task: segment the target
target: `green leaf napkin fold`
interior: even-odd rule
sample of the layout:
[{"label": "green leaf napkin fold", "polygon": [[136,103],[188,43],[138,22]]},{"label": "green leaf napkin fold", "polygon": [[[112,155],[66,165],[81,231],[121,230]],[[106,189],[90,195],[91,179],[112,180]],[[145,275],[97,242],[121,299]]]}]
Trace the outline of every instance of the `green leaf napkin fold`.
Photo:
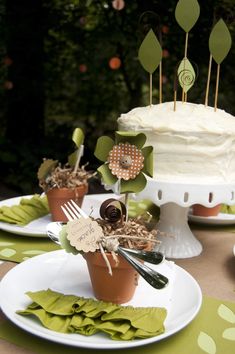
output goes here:
[{"label": "green leaf napkin fold", "polygon": [[235,214],[235,205],[231,205],[231,206],[224,204],[222,204],[221,207],[220,212],[223,213],[231,214]]},{"label": "green leaf napkin fold", "polygon": [[27,293],[33,302],[24,310],[16,311],[21,315],[35,315],[45,327],[56,332],[69,333],[76,333],[88,336],[92,335],[98,332],[103,332],[107,334],[114,340],[131,340],[137,338],[149,338],[160,334],[164,332],[164,321],[168,312],[165,308],[149,307],[141,307],[123,306],[87,298],[80,297],[73,295],[65,295],[48,289],[40,291]]},{"label": "green leaf napkin fold", "polygon": [[23,198],[20,200],[20,204],[11,206],[2,206],[0,209],[0,221],[23,226],[36,219],[48,214],[49,212],[47,200],[46,196],[42,197],[36,194],[31,198]]}]

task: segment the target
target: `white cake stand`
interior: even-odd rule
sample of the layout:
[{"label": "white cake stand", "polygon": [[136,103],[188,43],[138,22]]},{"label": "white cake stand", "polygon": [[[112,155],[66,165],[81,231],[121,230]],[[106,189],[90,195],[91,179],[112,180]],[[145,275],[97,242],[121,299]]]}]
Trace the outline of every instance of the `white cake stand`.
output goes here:
[{"label": "white cake stand", "polygon": [[148,199],[160,207],[160,219],[157,225],[158,230],[166,234],[158,237],[161,243],[157,245],[155,249],[164,253],[167,258],[187,258],[197,256],[202,252],[202,245],[196,238],[191,231],[188,224],[188,211],[190,206],[197,203],[201,204],[207,207],[213,207],[218,204],[223,203],[230,205],[235,204],[235,184],[226,184],[210,185],[170,183],[151,180],[148,180],[147,186],[142,192],[138,194],[137,199]]}]

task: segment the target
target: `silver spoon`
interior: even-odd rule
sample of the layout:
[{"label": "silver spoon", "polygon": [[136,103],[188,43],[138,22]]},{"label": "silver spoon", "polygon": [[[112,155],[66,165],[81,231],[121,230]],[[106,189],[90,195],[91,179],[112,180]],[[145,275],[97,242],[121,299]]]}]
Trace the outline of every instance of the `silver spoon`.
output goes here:
[{"label": "silver spoon", "polygon": [[[165,287],[169,282],[168,278],[157,272],[140,262],[136,258],[141,251],[136,250],[135,256],[134,257],[125,251],[127,250],[121,247],[118,247],[117,251],[121,256],[125,258],[127,262],[131,264],[142,277],[153,287],[157,289],[161,289]],[[59,238],[59,234],[63,224],[62,222],[52,222],[47,225],[47,234],[52,241],[58,244],[60,244]],[[143,251],[145,252],[141,255],[141,259],[145,259],[145,255],[147,251]],[[156,258],[154,261],[154,257],[148,257],[148,259],[152,260],[156,263]],[[157,264],[161,262],[159,262],[159,260]],[[153,253],[155,252],[150,252]]]},{"label": "silver spoon", "polygon": [[167,286],[169,281],[168,278],[152,269],[139,261],[126,252],[123,248],[119,247],[118,248],[117,252],[126,259],[126,261],[130,263],[143,278],[153,287],[157,289],[161,289]]}]

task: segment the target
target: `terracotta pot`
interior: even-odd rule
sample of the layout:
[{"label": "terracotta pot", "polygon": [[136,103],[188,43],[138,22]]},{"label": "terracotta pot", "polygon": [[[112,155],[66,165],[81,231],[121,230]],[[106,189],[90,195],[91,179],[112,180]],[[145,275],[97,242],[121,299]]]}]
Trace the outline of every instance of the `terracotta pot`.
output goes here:
[{"label": "terracotta pot", "polygon": [[139,275],[129,263],[122,257],[118,255],[119,264],[117,265],[110,253],[106,253],[106,255],[109,260],[113,272],[112,276],[108,273],[108,269],[106,264],[100,252],[90,252],[88,253],[84,253],[83,256],[87,263],[88,268],[92,286],[95,297],[99,300],[120,304],[128,302],[133,296],[135,292],[138,281]]},{"label": "terracotta pot", "polygon": [[66,216],[64,214],[60,206],[72,199],[73,200],[80,206],[81,206],[84,197],[88,190],[88,186],[86,183],[75,188],[54,188],[50,190],[46,193],[48,201],[49,208],[52,216],[52,220],[54,221],[58,221],[67,222],[68,220]]},{"label": "terracotta pot", "polygon": [[200,216],[208,217],[211,216],[217,216],[219,213],[221,206],[221,204],[219,204],[214,207],[210,208],[203,206],[199,204],[194,204],[192,208],[193,212],[193,215]]}]

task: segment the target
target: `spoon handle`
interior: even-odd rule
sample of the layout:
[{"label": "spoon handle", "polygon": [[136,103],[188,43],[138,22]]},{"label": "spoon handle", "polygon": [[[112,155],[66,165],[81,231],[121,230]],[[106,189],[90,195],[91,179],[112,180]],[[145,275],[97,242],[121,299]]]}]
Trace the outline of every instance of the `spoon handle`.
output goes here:
[{"label": "spoon handle", "polygon": [[119,247],[127,253],[145,261],[152,264],[159,264],[163,262],[165,258],[165,257],[161,252],[149,251],[140,250],[123,248],[124,247]]},{"label": "spoon handle", "polygon": [[127,262],[129,262],[144,279],[153,287],[157,289],[162,289],[167,286],[168,282],[169,282],[168,278],[145,265],[140,262],[122,249],[118,247],[118,253],[125,258]]}]

